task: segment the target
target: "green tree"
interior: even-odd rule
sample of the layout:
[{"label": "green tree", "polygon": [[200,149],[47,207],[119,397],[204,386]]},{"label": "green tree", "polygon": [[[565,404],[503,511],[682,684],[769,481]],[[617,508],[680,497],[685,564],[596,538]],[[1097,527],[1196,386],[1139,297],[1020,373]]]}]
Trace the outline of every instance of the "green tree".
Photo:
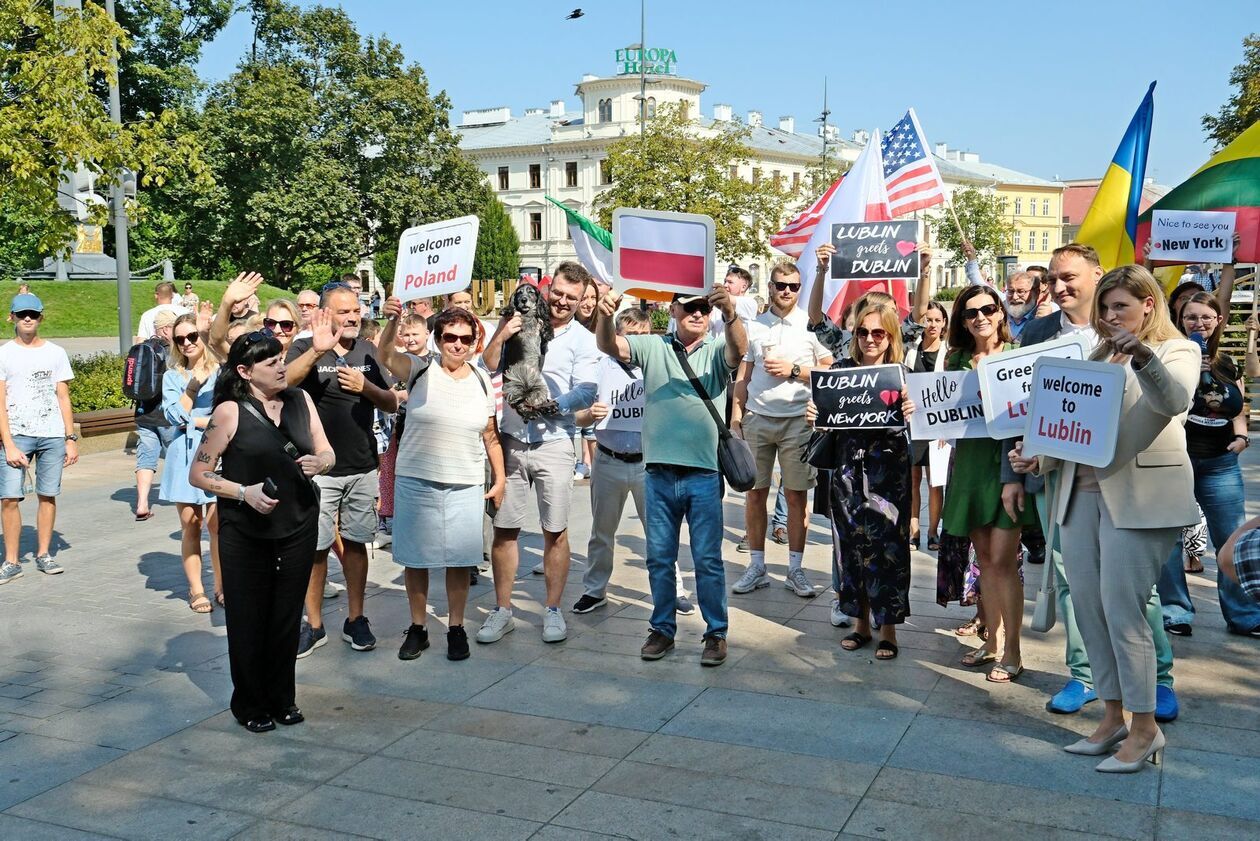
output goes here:
[{"label": "green tree", "polygon": [[978,258],[982,264],[992,264],[998,255],[1008,253],[1012,245],[1013,225],[1006,219],[1003,204],[996,196],[988,195],[973,187],[969,187],[953,192],[952,203],[958,221],[958,226],[947,207],[941,210],[930,219],[936,231],[938,244],[954,252],[947,265],[956,266],[962,265],[964,261],[959,225],[977,252]]},{"label": "green tree", "polygon": [[[109,79],[111,62],[127,44],[124,31],[94,2],[85,3],[82,12],[60,8],[55,14],[52,3],[39,0],[11,0],[0,5],[0,216],[34,239],[38,252],[48,253],[65,248],[75,232],[75,219],[58,205],[58,191],[64,171],[82,164],[97,174],[96,189],[105,193],[123,165],[140,171],[140,187],[159,185],[178,172],[185,171],[196,184],[206,184],[196,142],[182,130],[174,111],[145,115],[116,128],[97,92]],[[95,208],[93,221],[103,221],[103,208]]]},{"label": "green tree", "polygon": [[473,278],[500,280],[517,277],[519,270],[519,239],[511,220],[501,202],[495,196],[489,195],[479,214],[479,232],[473,271]]},{"label": "green tree", "polygon": [[751,133],[747,127],[732,122],[716,128],[712,136],[700,133],[679,104],[660,105],[654,117],[648,120],[642,139],[637,133],[615,141],[608,149],[608,167],[614,183],[595,200],[601,226],[610,227],[613,208],[626,207],[705,214],[714,219],[716,256],[722,261],[769,255],[767,240],[781,225],[791,193],[767,174],[755,183],[730,175],[732,167],[748,166],[751,154],[745,142]]},{"label": "green tree", "polygon": [[1203,115],[1202,120],[1203,128],[1218,150],[1226,146],[1245,130],[1260,120],[1260,35],[1253,33],[1243,39],[1243,61],[1233,68],[1228,82],[1237,90],[1215,115]]},{"label": "green tree", "polygon": [[340,265],[390,249],[407,226],[476,213],[488,192],[483,175],[460,151],[448,118],[450,103],[444,92],[433,94],[421,67],[406,63],[399,47],[385,38],[361,37],[344,11],[316,6],[304,9],[274,0],[259,0],[254,5],[255,43],[235,74],[211,90],[202,117],[201,133],[210,151],[219,192],[210,216],[200,216],[199,240],[206,245],[193,258],[207,266],[223,258],[264,272],[275,285],[293,286],[302,267],[311,264]]}]

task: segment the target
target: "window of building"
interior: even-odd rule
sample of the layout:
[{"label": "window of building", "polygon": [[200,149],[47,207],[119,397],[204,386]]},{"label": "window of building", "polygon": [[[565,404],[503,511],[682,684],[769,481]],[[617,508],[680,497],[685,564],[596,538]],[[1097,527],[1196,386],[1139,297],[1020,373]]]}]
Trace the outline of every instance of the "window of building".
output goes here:
[{"label": "window of building", "polygon": [[679,103],[680,113],[683,120],[689,120],[690,104],[688,100],[683,100]]},{"label": "window of building", "polygon": [[782,176],[781,171],[777,170],[772,170],[772,178],[776,186],[781,186],[782,182]]},{"label": "window of building", "polygon": [[1014,201],[1014,214],[1017,216],[1022,214],[1022,197],[1016,197]]},{"label": "window of building", "polygon": [[541,188],[541,164],[529,164],[529,185],[531,189],[536,189]]},{"label": "window of building", "polygon": [[792,189],[795,191],[799,189],[800,181],[800,173],[795,171],[792,175]]},{"label": "window of building", "polygon": [[542,212],[531,212],[529,215],[530,241],[540,241],[542,238]]},{"label": "window of building", "polygon": [[1049,231],[1042,231],[1042,242],[1041,251],[1046,252],[1050,251],[1049,240]]},{"label": "window of building", "polygon": [[578,165],[576,161],[570,161],[565,163],[566,187],[578,187]]},{"label": "window of building", "polygon": [[603,99],[598,101],[598,111],[597,120],[599,123],[612,122],[612,99]]},{"label": "window of building", "polygon": [[752,184],[758,184],[760,180],[761,174],[761,169],[756,167],[752,169]]},{"label": "window of building", "polygon": [[1042,216],[1050,216],[1050,200],[1047,198],[1042,200]]},{"label": "window of building", "polygon": [[731,165],[729,168],[729,179],[734,180],[738,178],[738,167],[735,165]]},{"label": "window of building", "polygon": [[999,206],[1002,213],[1005,214],[1007,210],[1008,206],[1008,200],[1006,196],[1000,196],[998,202],[999,200]]},{"label": "window of building", "polygon": [[498,175],[498,187],[500,191],[505,191],[509,189],[509,167],[505,166],[500,166],[497,171]]},{"label": "window of building", "polygon": [[1021,249],[1021,231],[1014,231],[1013,240],[1014,251],[1019,252]]},{"label": "window of building", "polygon": [[655,97],[649,97],[646,102],[646,115],[648,119],[656,117],[656,111],[657,103]]},{"label": "window of building", "polygon": [[607,159],[601,159],[599,162],[599,183],[602,185],[608,185],[613,183],[613,180],[611,172],[609,168]]}]

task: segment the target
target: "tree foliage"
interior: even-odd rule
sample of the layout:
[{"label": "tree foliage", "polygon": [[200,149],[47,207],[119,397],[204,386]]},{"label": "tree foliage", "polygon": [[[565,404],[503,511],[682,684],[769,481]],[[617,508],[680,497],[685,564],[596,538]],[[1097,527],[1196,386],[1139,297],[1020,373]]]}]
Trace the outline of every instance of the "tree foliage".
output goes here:
[{"label": "tree foliage", "polygon": [[501,280],[518,277],[519,269],[519,238],[508,214],[500,201],[494,195],[488,195],[479,215],[478,239],[473,270],[473,278]]},{"label": "tree foliage", "polygon": [[[1009,253],[1012,245],[1013,225],[1007,220],[1003,203],[997,196],[985,194],[972,186],[953,192],[952,204],[963,232],[976,249],[979,261],[983,264],[993,264],[998,255]],[[930,219],[936,231],[939,245],[953,252],[947,265],[960,266],[965,260],[962,250],[962,239],[948,207],[944,207]]]},{"label": "tree foliage", "polygon": [[767,176],[754,183],[731,175],[731,167],[748,166],[751,154],[745,143],[751,132],[747,127],[733,123],[715,126],[713,135],[700,132],[679,103],[662,104],[648,121],[641,139],[636,133],[616,141],[608,147],[608,167],[614,183],[595,201],[601,226],[610,227],[613,208],[626,207],[705,214],[714,219],[716,256],[722,261],[732,261],[750,256],[768,256],[768,237],[781,226],[790,194],[784,185]]},{"label": "tree foliage", "polygon": [[1226,146],[1245,130],[1260,119],[1260,35],[1253,33],[1243,39],[1243,61],[1233,68],[1228,82],[1237,90],[1215,115],[1208,114],[1202,117],[1203,128],[1218,150]]},{"label": "tree foliage", "polygon": [[[75,219],[58,205],[58,190],[64,172],[81,164],[96,174],[97,192],[107,191],[121,166],[139,170],[141,187],[161,185],[174,174],[184,173],[195,183],[206,184],[197,142],[182,130],[173,110],[148,115],[115,127],[98,92],[109,81],[111,62],[118,54],[118,44],[127,45],[125,34],[94,2],[85,3],[82,11],[53,10],[53,4],[42,0],[8,0],[0,6],[0,214],[6,226],[16,224],[43,254],[63,249],[74,235]],[[100,221],[104,208],[96,207],[94,221]]]}]

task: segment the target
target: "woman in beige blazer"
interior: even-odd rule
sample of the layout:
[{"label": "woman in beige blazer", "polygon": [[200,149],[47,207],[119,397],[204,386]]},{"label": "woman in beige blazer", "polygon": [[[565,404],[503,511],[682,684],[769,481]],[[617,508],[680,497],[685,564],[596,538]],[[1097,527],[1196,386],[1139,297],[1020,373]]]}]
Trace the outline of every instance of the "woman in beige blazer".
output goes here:
[{"label": "woman in beige blazer", "polygon": [[[1105,715],[1093,735],[1064,748],[1071,753],[1098,756],[1117,751],[1096,767],[1097,771],[1127,773],[1140,770],[1148,760],[1155,764],[1166,740],[1154,720],[1156,669],[1151,633],[1144,608],[1181,527],[1198,520],[1183,427],[1199,375],[1200,350],[1172,325],[1161,290],[1148,270],[1131,264],[1107,273],[1096,286],[1093,327],[1102,340],[1091,359],[1125,366],[1126,384],[1115,454],[1109,466],[1097,468],[1051,458],[1023,458],[1020,444],[1011,454],[1013,467],[1019,472],[1045,473],[1060,470],[1059,497],[1054,515],[1059,526],[1066,575],[1072,591],[1076,618],[1092,665],[1096,690],[1105,703]],[[1126,708],[1132,715],[1127,727],[1123,713]]]}]

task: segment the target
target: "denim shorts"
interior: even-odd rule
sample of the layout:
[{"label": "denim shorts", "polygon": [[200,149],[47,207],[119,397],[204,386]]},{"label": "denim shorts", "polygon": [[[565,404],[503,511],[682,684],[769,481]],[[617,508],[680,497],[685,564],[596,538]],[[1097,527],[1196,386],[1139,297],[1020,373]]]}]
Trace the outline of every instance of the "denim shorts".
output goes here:
[{"label": "denim shorts", "polygon": [[143,470],[156,471],[159,459],[165,457],[168,448],[175,435],[176,427],[166,426],[154,428],[141,426],[137,426],[138,442],[136,449],[136,471]]},{"label": "denim shorts", "polygon": [[[66,451],[65,437],[38,437],[19,435],[13,437],[17,448],[26,455],[35,472],[35,491],[38,496],[53,497],[59,495]],[[26,470],[10,466],[7,462],[0,463],[0,499],[23,499],[27,493]]]}]

